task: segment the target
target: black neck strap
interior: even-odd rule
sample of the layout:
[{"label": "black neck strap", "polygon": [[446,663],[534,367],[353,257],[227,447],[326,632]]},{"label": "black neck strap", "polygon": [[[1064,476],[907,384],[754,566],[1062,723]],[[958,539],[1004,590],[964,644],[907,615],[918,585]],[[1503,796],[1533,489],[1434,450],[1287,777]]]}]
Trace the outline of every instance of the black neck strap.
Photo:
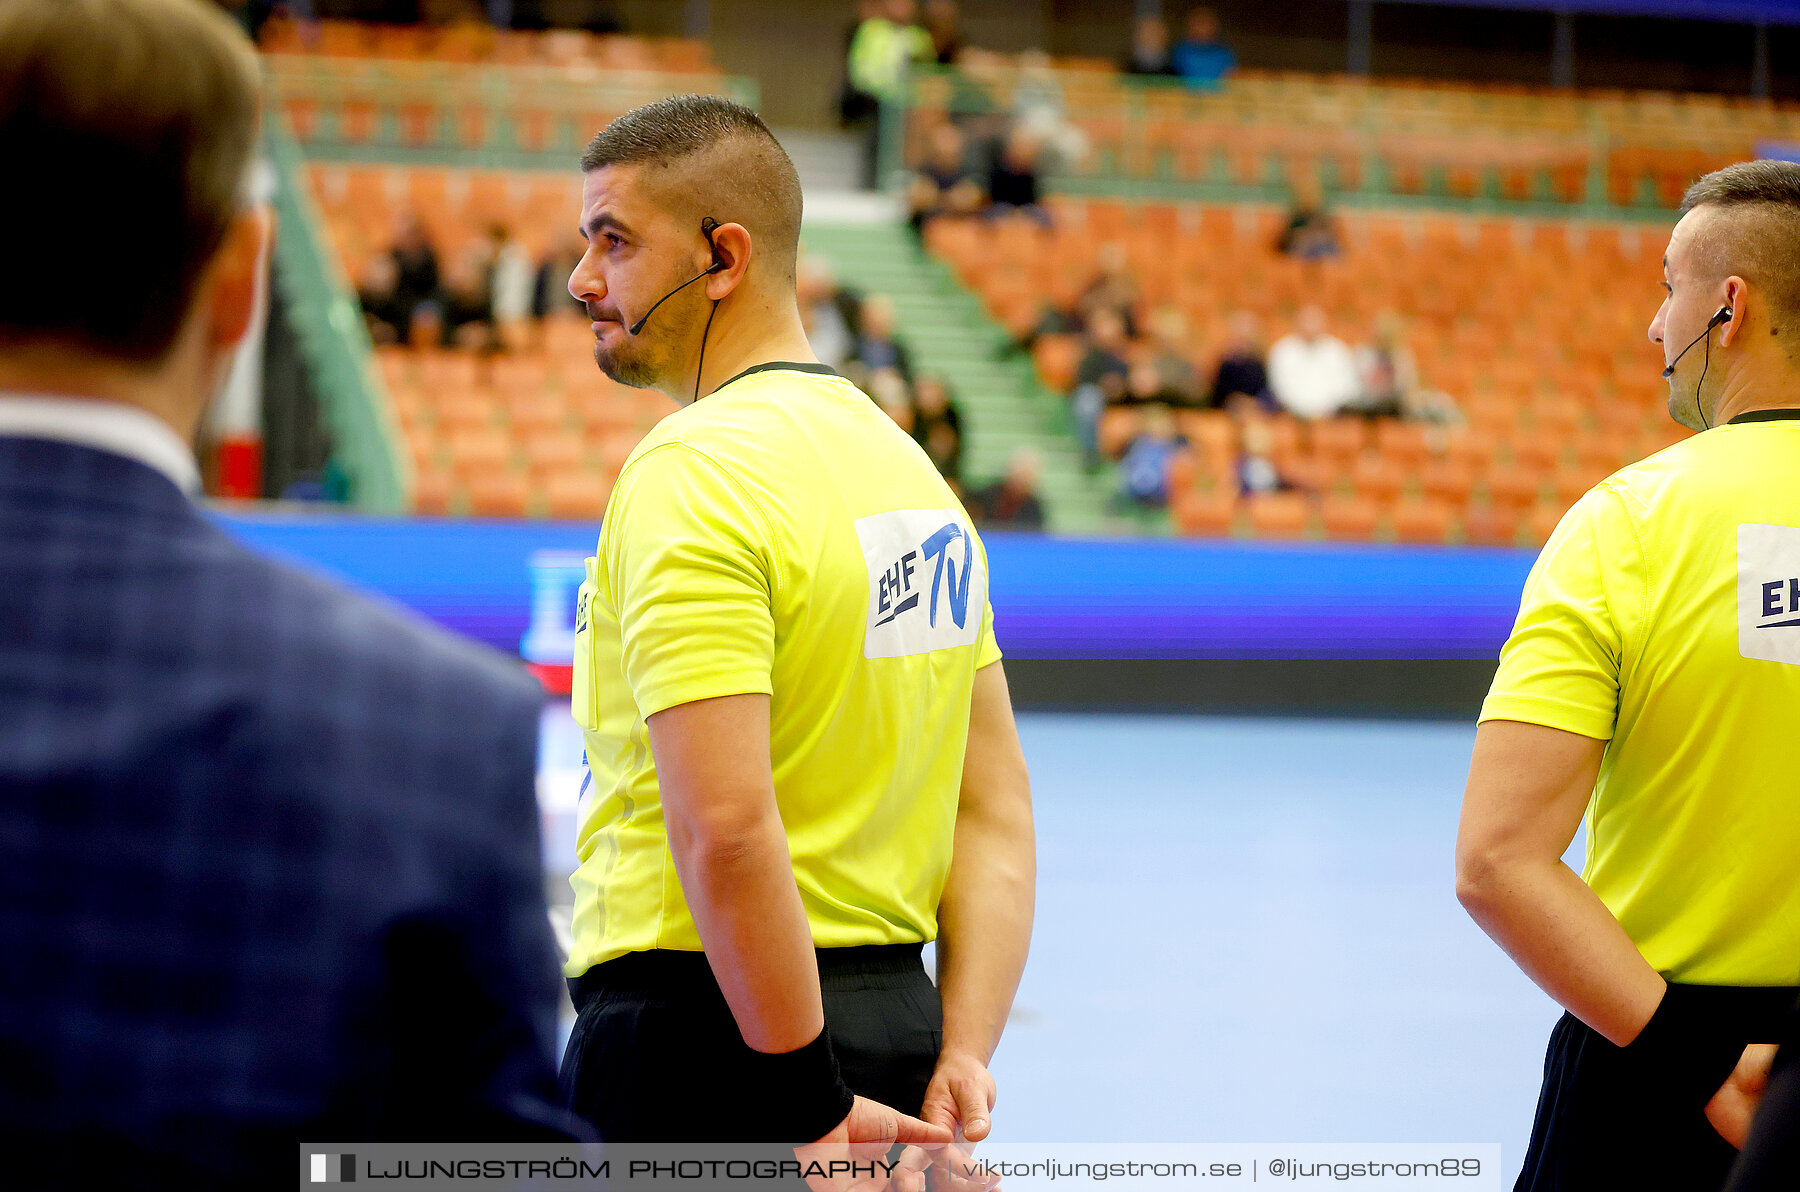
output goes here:
[{"label": "black neck strap", "polygon": [[837,371],[825,364],[814,362],[794,362],[772,361],[749,367],[718,385],[712,392],[716,393],[726,387],[750,375],[767,371],[794,371],[829,376],[838,376]]},{"label": "black neck strap", "polygon": [[1800,420],[1800,408],[1779,408],[1748,411],[1729,419],[1727,425],[1794,420]]}]

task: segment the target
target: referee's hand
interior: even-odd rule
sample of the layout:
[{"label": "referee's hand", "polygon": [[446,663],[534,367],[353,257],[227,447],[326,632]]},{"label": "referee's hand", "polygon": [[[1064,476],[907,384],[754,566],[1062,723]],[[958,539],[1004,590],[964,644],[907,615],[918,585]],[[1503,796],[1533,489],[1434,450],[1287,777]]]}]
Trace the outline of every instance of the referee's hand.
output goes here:
[{"label": "referee's hand", "polygon": [[990,1116],[997,1097],[996,1085],[985,1064],[971,1053],[946,1051],[941,1056],[925,1095],[921,1116],[929,1123],[959,1131],[959,1138],[978,1143],[988,1136],[991,1126]]},{"label": "referee's hand", "polygon": [[[808,1175],[805,1182],[816,1192],[874,1192],[891,1186],[909,1190],[922,1185],[923,1152],[915,1151],[890,1176],[876,1163],[886,1164],[893,1145],[900,1144],[934,1150],[952,1142],[952,1132],[948,1127],[935,1126],[875,1101],[856,1095],[850,1113],[835,1128],[815,1142],[796,1149],[796,1155],[803,1164],[816,1163],[830,1171],[830,1164],[848,1161],[858,1169],[875,1172],[872,1177],[854,1170],[839,1176]],[[919,1177],[916,1185],[910,1177]]]},{"label": "referee's hand", "polygon": [[1777,1048],[1774,1044],[1752,1044],[1747,1046],[1733,1072],[1705,1107],[1706,1116],[1717,1132],[1735,1147],[1741,1149],[1748,1135],[1757,1107],[1764,1092]]}]

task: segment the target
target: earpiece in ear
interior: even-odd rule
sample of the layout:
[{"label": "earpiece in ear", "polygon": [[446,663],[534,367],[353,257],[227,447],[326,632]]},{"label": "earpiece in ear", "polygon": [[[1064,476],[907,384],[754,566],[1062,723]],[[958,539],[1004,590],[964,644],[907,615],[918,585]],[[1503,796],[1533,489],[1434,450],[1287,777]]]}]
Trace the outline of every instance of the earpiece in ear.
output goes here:
[{"label": "earpiece in ear", "polygon": [[704,272],[708,274],[715,273],[728,268],[728,264],[721,259],[718,247],[714,241],[713,234],[720,225],[713,217],[707,216],[701,221],[701,231],[707,241],[713,257],[713,262]]},{"label": "earpiece in ear", "polygon": [[1715,314],[1710,321],[1709,326],[1715,326],[1730,321],[1733,316],[1733,309],[1729,306],[1722,306]]}]

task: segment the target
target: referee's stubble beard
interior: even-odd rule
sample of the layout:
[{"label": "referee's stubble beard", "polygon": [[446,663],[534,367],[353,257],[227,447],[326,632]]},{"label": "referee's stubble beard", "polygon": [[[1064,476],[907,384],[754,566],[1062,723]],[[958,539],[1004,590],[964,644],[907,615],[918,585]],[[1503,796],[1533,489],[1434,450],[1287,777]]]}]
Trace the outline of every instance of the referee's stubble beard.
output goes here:
[{"label": "referee's stubble beard", "polygon": [[[639,335],[633,337],[628,329],[632,319],[608,303],[583,303],[591,320],[601,325],[595,330],[593,357],[597,366],[609,378],[621,384],[636,388],[657,388],[660,381],[671,372],[677,340],[689,327],[694,316],[687,294],[678,294],[656,311]],[[652,297],[643,304],[646,311],[656,299]],[[656,294],[666,293],[678,280]]]}]

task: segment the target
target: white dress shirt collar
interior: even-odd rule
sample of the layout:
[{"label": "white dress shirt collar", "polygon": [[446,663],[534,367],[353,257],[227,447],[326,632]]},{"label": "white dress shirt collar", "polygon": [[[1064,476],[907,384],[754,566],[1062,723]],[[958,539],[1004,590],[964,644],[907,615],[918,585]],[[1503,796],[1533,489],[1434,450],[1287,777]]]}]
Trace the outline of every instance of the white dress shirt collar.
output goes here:
[{"label": "white dress shirt collar", "polygon": [[169,425],[143,409],[120,402],[59,396],[55,397],[0,393],[0,436],[27,437],[77,444],[135,460],[162,473],[190,498],[201,491],[201,478],[191,449]]}]

